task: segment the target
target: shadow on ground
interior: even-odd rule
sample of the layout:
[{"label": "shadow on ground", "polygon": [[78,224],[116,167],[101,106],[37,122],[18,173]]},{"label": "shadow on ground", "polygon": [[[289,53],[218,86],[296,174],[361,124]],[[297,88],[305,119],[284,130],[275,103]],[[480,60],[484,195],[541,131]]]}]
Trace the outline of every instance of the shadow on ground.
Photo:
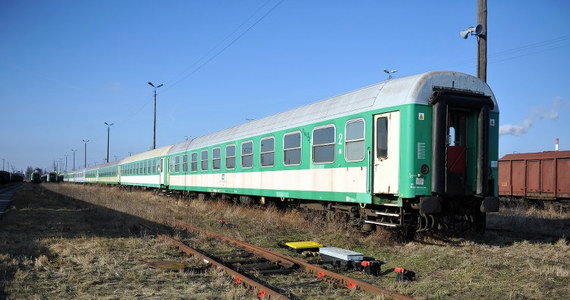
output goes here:
[{"label": "shadow on ground", "polygon": [[10,207],[5,213],[0,223],[0,299],[6,299],[5,287],[14,277],[18,265],[12,261],[39,257],[44,255],[51,259],[58,254],[53,253],[42,244],[43,240],[54,238],[66,238],[66,239],[95,237],[122,238],[152,234],[148,228],[164,231],[168,229],[165,226],[134,216],[94,205],[49,191],[40,184],[25,183],[15,194]]}]

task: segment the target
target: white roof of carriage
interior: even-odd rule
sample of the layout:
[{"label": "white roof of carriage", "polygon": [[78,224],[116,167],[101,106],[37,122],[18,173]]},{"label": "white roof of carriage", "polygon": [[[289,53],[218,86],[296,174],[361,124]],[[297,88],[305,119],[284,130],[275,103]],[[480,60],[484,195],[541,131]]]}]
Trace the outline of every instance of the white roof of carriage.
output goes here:
[{"label": "white roof of carriage", "polygon": [[141,153],[136,154],[125,158],[120,161],[119,164],[124,164],[151,158],[157,158],[155,157],[166,155],[169,151],[173,145],[169,145],[159,148],[155,149]]},{"label": "white roof of carriage", "polygon": [[435,87],[449,88],[472,91],[490,96],[495,105],[493,111],[498,111],[497,103],[491,90],[486,83],[476,77],[458,72],[444,71],[436,71],[389,80],[378,83],[353,91],[266,117],[239,125],[174,145],[168,153],[172,154],[211,145],[299,126],[361,112],[406,104],[423,104],[427,105]]}]

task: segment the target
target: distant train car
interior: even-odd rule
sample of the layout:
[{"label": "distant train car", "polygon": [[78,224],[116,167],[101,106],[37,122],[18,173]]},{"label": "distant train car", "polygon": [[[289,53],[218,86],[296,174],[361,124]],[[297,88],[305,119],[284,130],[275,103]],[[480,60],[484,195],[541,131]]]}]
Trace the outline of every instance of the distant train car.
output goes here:
[{"label": "distant train car", "polygon": [[18,173],[11,173],[10,176],[10,182],[22,182],[24,177],[22,174]]},{"label": "distant train car", "polygon": [[499,180],[498,184],[499,196],[503,198],[514,199],[547,200],[566,200],[570,199],[570,151],[546,151],[544,152],[508,154],[502,157],[499,161]]},{"label": "distant train car", "polygon": [[53,183],[57,182],[57,173],[55,172],[49,172],[46,177],[46,182],[49,182]]},{"label": "distant train car", "polygon": [[41,176],[40,172],[36,171],[35,171],[31,173],[30,177],[30,181],[33,183],[40,183],[41,181]]},{"label": "distant train car", "polygon": [[10,173],[6,171],[0,171],[0,184],[6,184],[10,182]]}]

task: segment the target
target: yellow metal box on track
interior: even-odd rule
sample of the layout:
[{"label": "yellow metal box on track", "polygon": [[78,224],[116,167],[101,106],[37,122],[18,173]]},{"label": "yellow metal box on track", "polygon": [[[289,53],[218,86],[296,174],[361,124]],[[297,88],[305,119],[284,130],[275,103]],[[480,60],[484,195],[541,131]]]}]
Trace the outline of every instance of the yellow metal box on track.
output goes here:
[{"label": "yellow metal box on track", "polygon": [[299,242],[287,242],[285,245],[293,249],[298,250],[319,249],[317,248],[323,247],[323,245],[312,241],[303,241]]}]

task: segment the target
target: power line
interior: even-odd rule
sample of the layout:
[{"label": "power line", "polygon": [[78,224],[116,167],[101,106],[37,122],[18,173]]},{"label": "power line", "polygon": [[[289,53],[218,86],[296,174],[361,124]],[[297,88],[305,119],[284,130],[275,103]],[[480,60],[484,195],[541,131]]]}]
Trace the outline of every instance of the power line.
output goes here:
[{"label": "power line", "polygon": [[[171,84],[165,85],[165,89],[163,89],[162,93],[166,92],[169,89],[175,86],[189,77],[194,74],[221,54],[235,43],[248,32],[259,23],[279,6],[285,0],[280,0],[270,9],[255,22],[244,31],[235,38],[228,44],[194,69],[180,79]],[[218,46],[218,45],[208,52],[209,53]],[[238,30],[239,29],[242,25],[238,26]],[[226,37],[224,41],[228,38]]]},{"label": "power line", "polygon": [[236,33],[247,23],[261,10],[268,5],[271,1],[267,1],[264,3],[259,7],[245,20],[223,39],[208,51],[202,56],[183,71],[175,76],[172,80],[167,81],[167,82],[172,81],[176,78],[183,76],[201,61],[209,56],[213,51],[219,47],[231,37]]}]

